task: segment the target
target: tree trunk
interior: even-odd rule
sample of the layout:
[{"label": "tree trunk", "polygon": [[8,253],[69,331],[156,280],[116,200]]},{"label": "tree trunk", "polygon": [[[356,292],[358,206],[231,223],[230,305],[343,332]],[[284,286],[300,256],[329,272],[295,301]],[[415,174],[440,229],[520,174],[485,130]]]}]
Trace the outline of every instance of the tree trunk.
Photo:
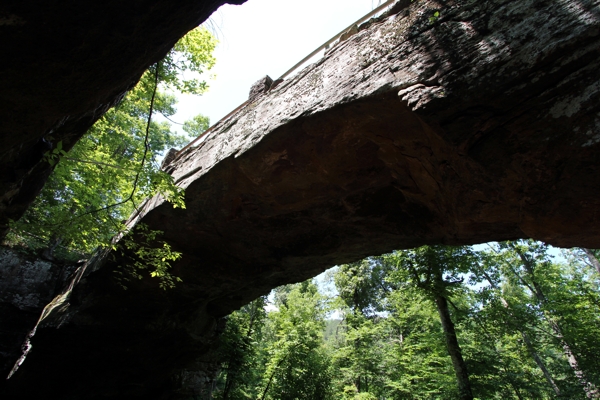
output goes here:
[{"label": "tree trunk", "polygon": [[525,332],[521,331],[520,332],[525,343],[534,360],[538,366],[542,371],[545,378],[555,393],[557,397],[561,396],[560,390],[554,381],[552,376],[539,356]]},{"label": "tree trunk", "polygon": [[459,398],[462,400],[473,400],[473,395],[467,370],[457,338],[454,326],[450,316],[447,299],[440,295],[435,295],[435,301],[440,318],[449,355],[450,355],[457,380],[459,391]]},{"label": "tree trunk", "polygon": [[592,264],[595,268],[599,275],[600,273],[600,262],[598,259],[590,249],[584,248],[583,250],[586,254],[588,258]]},{"label": "tree trunk", "polygon": [[562,346],[564,354],[576,377],[583,388],[587,398],[600,398],[600,394],[597,388],[587,378],[584,372],[579,365],[578,361],[570,345],[564,337],[561,329],[557,322],[546,312],[543,312],[548,322]]},{"label": "tree trunk", "polygon": [[[541,287],[535,278],[535,268],[534,261],[529,258],[523,253],[521,249],[514,245],[511,246],[519,256],[527,273],[528,277],[534,288],[533,292],[538,302],[542,307],[543,313],[548,323],[554,332],[556,337],[561,344],[564,353],[570,366],[588,398],[600,398],[600,393],[593,383],[589,381],[582,370],[569,342],[565,338],[559,325],[548,310],[544,307],[547,303],[547,299]],[[517,271],[511,265],[511,270],[520,280],[524,281]]]},{"label": "tree trunk", "polygon": [[[512,379],[509,379],[509,383],[515,393],[516,396],[518,400],[523,400],[523,399],[517,386]],[[504,372],[506,373],[508,372],[504,367]]]},{"label": "tree trunk", "polygon": [[[234,375],[235,375],[233,371],[228,371],[227,373],[226,380],[224,388],[223,396],[223,400],[228,400],[231,389],[232,383],[234,379]],[[230,359],[230,366],[232,361]]]},{"label": "tree trunk", "polygon": [[[229,400],[229,394],[234,387],[236,383],[236,379],[239,368],[233,368],[234,362],[233,355],[229,361],[228,366],[228,370],[225,383],[223,395],[223,400]],[[249,314],[250,318],[248,328],[246,333],[246,337],[242,339],[245,343],[249,346],[251,336],[253,332],[254,323],[258,312],[257,307],[259,306],[258,299],[250,303],[250,307]]]},{"label": "tree trunk", "polygon": [[54,254],[53,256],[54,251],[58,245],[59,245],[62,240],[61,238],[53,234],[49,241],[47,248],[42,252],[42,258],[47,259],[45,260],[53,261],[54,259]]},{"label": "tree trunk", "polygon": [[[546,367],[543,361],[536,352],[534,347],[527,335],[522,329],[516,328],[517,331],[520,332],[528,350],[531,354],[535,362],[543,373],[544,376],[548,383],[552,388],[557,397],[561,397],[561,393],[552,376]],[[482,271],[487,280],[492,288],[498,290],[498,287],[489,275],[484,271]],[[507,301],[502,297],[499,298],[504,308],[508,310],[509,314],[512,318],[513,314]]]}]

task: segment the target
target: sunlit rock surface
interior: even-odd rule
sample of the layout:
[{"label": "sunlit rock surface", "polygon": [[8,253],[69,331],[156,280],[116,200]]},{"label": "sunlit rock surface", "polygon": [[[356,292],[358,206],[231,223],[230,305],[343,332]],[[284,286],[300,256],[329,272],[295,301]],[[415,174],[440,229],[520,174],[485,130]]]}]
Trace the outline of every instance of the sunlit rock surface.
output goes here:
[{"label": "sunlit rock surface", "polygon": [[4,389],[4,399],[24,394],[66,399],[135,398],[185,398],[209,389],[215,354],[210,352],[220,331],[219,318],[278,285],[306,279],[331,266],[395,249],[435,243],[462,244],[531,237],[559,246],[600,247],[600,37],[600,1],[458,1],[438,2],[421,0],[395,9],[396,14],[370,23],[330,50],[320,61],[254,99],[243,109],[218,125],[210,135],[179,154],[166,168],[186,191],[186,210],[175,209],[158,198],[150,200],[132,222],[139,220],[164,232],[163,238],[184,255],[172,271],[184,280],[175,289],[163,292],[152,278],[131,282],[125,291],[114,280],[114,270],[122,260],[117,253],[89,264],[90,271],[70,294],[70,307],[50,316],[33,339],[33,351]]}]

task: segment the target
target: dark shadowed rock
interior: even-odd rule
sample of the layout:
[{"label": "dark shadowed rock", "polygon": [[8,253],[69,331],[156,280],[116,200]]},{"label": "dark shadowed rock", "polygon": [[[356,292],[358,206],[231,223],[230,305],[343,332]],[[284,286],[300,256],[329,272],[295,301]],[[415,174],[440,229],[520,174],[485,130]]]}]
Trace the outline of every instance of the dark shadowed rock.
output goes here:
[{"label": "dark shadowed rock", "polygon": [[600,0],[553,2],[513,0],[436,2],[423,0],[383,19],[372,21],[329,51],[325,58],[283,82],[217,126],[210,135],[179,154],[167,168],[186,193],[187,210],[175,209],[158,197],[150,200],[133,219],[165,232],[163,238],[184,255],[172,269],[184,281],[173,290],[163,292],[151,278],[131,283],[126,291],[115,283],[113,271],[122,260],[118,253],[89,265],[90,271],[69,296],[70,307],[51,313],[33,339],[33,352],[3,390],[4,399],[25,394],[58,398],[181,398],[202,391],[209,376],[219,318],[278,285],[304,280],[333,265],[396,249],[436,243],[461,244],[530,237],[561,246],[600,247]]},{"label": "dark shadowed rock", "polygon": [[0,359],[3,373],[12,369],[15,361],[21,356],[21,347],[25,341],[27,335],[35,325],[43,309],[63,288],[76,267],[73,265],[56,263],[21,254],[9,248],[0,248]]}]

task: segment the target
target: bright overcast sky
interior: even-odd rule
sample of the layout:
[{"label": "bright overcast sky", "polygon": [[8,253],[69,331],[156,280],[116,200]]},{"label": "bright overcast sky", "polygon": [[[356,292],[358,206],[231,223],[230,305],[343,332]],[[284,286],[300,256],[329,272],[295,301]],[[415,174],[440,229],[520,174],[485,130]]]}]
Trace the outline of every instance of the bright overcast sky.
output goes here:
[{"label": "bright overcast sky", "polygon": [[174,121],[182,122],[200,113],[209,117],[212,125],[246,100],[252,84],[266,74],[275,80],[303,58],[333,36],[378,6],[379,0],[249,0],[241,6],[225,5],[213,14],[207,25],[215,34],[220,42],[215,52],[217,63],[210,73],[215,74],[217,78],[209,81],[210,90],[202,96],[181,96],[177,107],[178,113],[170,118]]}]

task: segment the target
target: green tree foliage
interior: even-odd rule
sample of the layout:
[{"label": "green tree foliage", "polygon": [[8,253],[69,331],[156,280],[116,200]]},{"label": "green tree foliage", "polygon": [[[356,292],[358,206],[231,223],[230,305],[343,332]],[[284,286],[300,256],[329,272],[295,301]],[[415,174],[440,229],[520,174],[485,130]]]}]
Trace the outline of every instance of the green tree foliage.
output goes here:
[{"label": "green tree foliage", "polygon": [[213,397],[220,400],[237,399],[256,399],[260,394],[260,382],[265,370],[264,353],[262,344],[264,327],[266,320],[266,313],[265,309],[266,297],[260,297],[229,316],[227,322],[226,329],[221,338],[220,353],[220,359],[223,360],[217,383],[217,388],[213,393]]},{"label": "green tree foliage", "polygon": [[350,264],[341,265],[334,276],[334,281],[339,294],[338,305],[344,314],[343,328],[333,343],[332,355],[334,370],[337,371],[334,379],[335,391],[343,394],[344,399],[379,397],[383,393],[381,389],[383,383],[380,378],[386,375],[381,373],[384,368],[383,359],[385,343],[380,340],[385,328],[379,321],[378,313],[385,310],[386,296],[390,289],[385,279],[387,265],[382,263],[382,259],[374,257]]},{"label": "green tree foliage", "polygon": [[271,342],[267,349],[268,359],[262,385],[262,392],[261,399],[291,400],[298,399],[330,399],[330,361],[323,342],[324,320],[327,309],[324,297],[319,294],[314,283],[308,281],[301,284],[295,285],[288,292],[289,286],[283,301],[276,303],[280,310],[269,313],[270,328],[272,337]]},{"label": "green tree foliage", "polygon": [[338,292],[338,295],[343,304],[355,313],[361,314],[366,317],[372,316],[385,309],[386,294],[391,290],[389,282],[385,279],[390,270],[389,264],[383,262],[383,258],[379,257],[372,257],[355,263],[341,265],[337,271],[333,278]]},{"label": "green tree foliage", "polygon": [[[563,396],[570,398],[598,398],[598,353],[600,355],[597,306],[598,291],[594,290],[588,274],[583,273],[580,257],[568,263],[554,263],[546,245],[532,241],[520,241],[498,245],[494,250],[506,286],[512,291],[515,307],[528,310],[530,318],[521,322],[531,325],[532,334],[537,334],[538,342],[547,342],[543,349],[550,354],[554,353],[553,363],[549,366],[558,377],[557,382]],[[594,311],[587,314],[581,313],[581,309]]]},{"label": "green tree foliage", "polygon": [[[324,316],[316,288],[310,282],[278,288],[273,296],[279,309],[266,317],[262,339],[254,348],[253,356],[257,361],[253,383],[244,382],[247,396],[234,398],[311,399],[315,398],[356,399],[439,399],[454,400],[466,396],[461,391],[448,339],[448,318],[453,326],[455,339],[465,365],[474,399],[587,399],[600,397],[597,391],[600,354],[600,305],[599,276],[587,253],[581,250],[564,251],[564,258],[557,260],[552,256],[557,252],[538,242],[518,241],[476,247],[427,246],[367,259],[338,267],[333,277],[338,293],[334,305],[342,315],[342,320],[328,322],[327,343],[323,346]],[[440,310],[439,297],[445,298],[447,310]]]},{"label": "green tree foliage", "polygon": [[265,299],[262,298],[235,312],[229,318],[221,342],[221,373],[217,382],[217,387],[212,394],[213,398],[221,400],[262,399],[331,399],[331,381],[330,358],[323,339],[323,333],[325,329],[325,317],[328,307],[326,298],[318,293],[315,283],[307,281],[300,284],[282,286],[274,291],[274,297],[277,310],[265,313]]},{"label": "green tree foliage", "polygon": [[458,395],[452,367],[444,341],[441,323],[433,303],[427,298],[426,294],[411,285],[402,285],[390,295],[390,310],[393,310],[385,320],[389,331],[386,337],[381,338],[388,344],[385,361],[386,394],[388,398],[409,399],[457,399]]},{"label": "green tree foliage", "polygon": [[209,118],[202,115],[198,115],[193,118],[185,122],[182,129],[192,137],[197,137],[209,128]]},{"label": "green tree foliage", "polygon": [[149,271],[150,276],[159,279],[159,287],[163,289],[170,289],[175,287],[176,282],[181,282],[181,278],[172,275],[169,270],[171,266],[169,262],[181,259],[181,253],[173,251],[169,244],[158,239],[162,232],[155,230],[149,230],[146,224],[137,224],[131,232],[124,237],[116,248],[120,249],[123,256],[121,264],[117,266],[116,279],[124,289],[127,289],[127,282],[134,278],[142,279],[141,273],[145,271]]},{"label": "green tree foliage", "polygon": [[[599,317],[598,288],[594,269],[585,252],[571,252],[570,263],[554,263],[545,245],[529,241],[492,245],[487,251],[437,246],[397,252],[339,268],[335,280],[345,309],[343,331],[333,341],[334,378],[335,392],[342,398],[356,398],[362,392],[378,398],[419,399],[440,398],[457,399],[459,394],[441,320],[439,307],[435,301],[440,294],[448,300],[450,314],[475,398],[489,399],[514,398],[518,399],[583,398],[595,396],[597,362],[600,351],[597,346],[600,334],[597,330]],[[366,294],[376,273],[372,274],[374,264],[383,273],[384,287],[371,301]],[[575,355],[578,371],[573,370],[569,354]],[[536,290],[545,296],[544,307],[537,298]],[[557,322],[561,330],[556,332],[551,321]],[[565,342],[570,346],[570,353],[565,352]],[[525,266],[525,261],[529,262],[530,273]],[[537,290],[531,278],[536,278]],[[582,309],[588,312],[580,318]]]},{"label": "green tree foliage", "polygon": [[[124,231],[124,222],[145,198],[160,193],[176,207],[184,207],[183,196],[170,177],[159,170],[159,159],[168,148],[183,146],[190,139],[173,131],[167,122],[158,122],[157,115],[172,116],[175,112],[175,96],[168,94],[168,88],[185,93],[201,94],[207,89],[206,81],[182,78],[184,72],[203,72],[211,68],[215,61],[211,54],[217,42],[205,28],[196,28],[180,40],[166,58],[146,71],[138,83],[117,106],[107,112],[66,155],[60,142],[47,156],[48,162],[55,163],[60,159],[42,192],[22,218],[13,224],[9,241],[26,243],[34,247],[46,248],[47,256],[62,249],[62,256],[81,257],[89,256],[96,247],[108,245],[116,234]],[[187,133],[196,134],[208,125],[207,117],[199,116],[186,123]]]},{"label": "green tree foliage", "polygon": [[598,249],[583,249],[583,251],[587,257],[589,261],[589,265],[593,268],[594,268],[597,274],[595,278],[598,281],[600,278],[600,250]]},{"label": "green tree foliage", "polygon": [[467,365],[464,360],[461,347],[458,341],[457,332],[455,325],[456,315],[453,319],[450,311],[449,304],[453,306],[455,313],[459,310],[453,302],[451,298],[459,292],[464,292],[463,275],[469,272],[476,260],[472,251],[466,247],[436,246],[424,246],[417,249],[395,253],[391,256],[397,267],[391,277],[399,282],[409,282],[415,287],[419,289],[434,302],[438,311],[447,348],[456,375],[458,387],[458,398],[468,400],[473,398],[470,380]]}]

